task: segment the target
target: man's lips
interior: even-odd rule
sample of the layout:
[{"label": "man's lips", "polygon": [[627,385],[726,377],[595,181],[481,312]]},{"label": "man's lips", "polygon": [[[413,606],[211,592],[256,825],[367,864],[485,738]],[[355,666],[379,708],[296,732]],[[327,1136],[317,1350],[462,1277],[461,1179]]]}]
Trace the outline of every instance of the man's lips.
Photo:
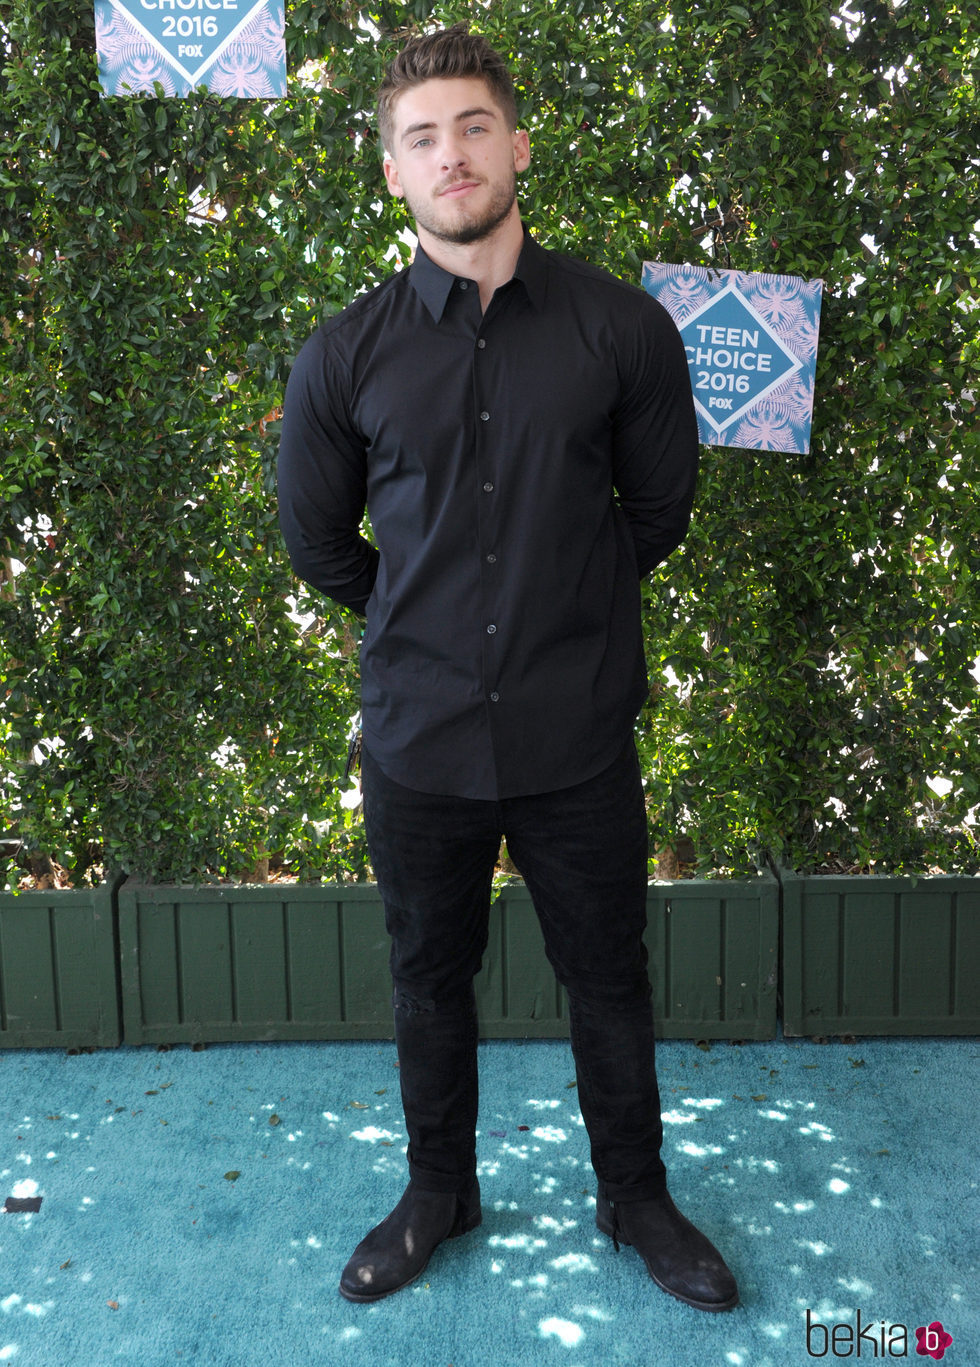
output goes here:
[{"label": "man's lips", "polygon": [[473,189],[478,188],[480,181],[466,180],[464,181],[455,181],[438,192],[438,197],[451,197],[466,193]]}]

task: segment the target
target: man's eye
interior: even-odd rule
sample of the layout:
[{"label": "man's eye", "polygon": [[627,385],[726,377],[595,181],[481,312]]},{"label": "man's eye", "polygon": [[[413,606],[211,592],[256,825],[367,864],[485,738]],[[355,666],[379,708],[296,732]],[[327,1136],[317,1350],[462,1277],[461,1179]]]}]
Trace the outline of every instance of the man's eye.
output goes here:
[{"label": "man's eye", "polygon": [[466,129],[467,133],[479,133],[485,131],[483,125],[473,125]]}]

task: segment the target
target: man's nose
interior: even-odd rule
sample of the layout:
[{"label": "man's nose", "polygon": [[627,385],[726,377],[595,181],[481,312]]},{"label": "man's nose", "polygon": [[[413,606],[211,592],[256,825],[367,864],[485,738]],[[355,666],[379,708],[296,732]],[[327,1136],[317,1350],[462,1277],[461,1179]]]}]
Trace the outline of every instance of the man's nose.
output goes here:
[{"label": "man's nose", "polygon": [[453,138],[444,145],[442,161],[445,170],[455,170],[466,164],[468,160],[465,145]]}]

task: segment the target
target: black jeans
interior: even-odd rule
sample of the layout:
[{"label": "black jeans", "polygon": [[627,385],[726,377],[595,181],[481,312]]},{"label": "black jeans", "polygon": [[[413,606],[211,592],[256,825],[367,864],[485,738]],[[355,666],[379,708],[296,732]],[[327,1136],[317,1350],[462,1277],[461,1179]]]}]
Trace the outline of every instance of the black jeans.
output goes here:
[{"label": "black jeans", "polygon": [[641,1199],[664,1191],[667,1179],[659,1154],[663,1136],[656,1074],[652,1005],[646,955],[647,827],[637,755],[631,738],[616,761],[593,780],[556,792],[493,802],[432,795],[405,788],[389,779],[366,752],[361,759],[366,834],[390,933],[394,1014],[411,1178],[428,1190],[465,1191],[476,1172],[475,1131],[478,1105],[477,1022],[473,982],[487,944],[492,875],[502,836],[533,897],[550,963],[567,993],[579,1099],[600,1187],[611,1200]]}]

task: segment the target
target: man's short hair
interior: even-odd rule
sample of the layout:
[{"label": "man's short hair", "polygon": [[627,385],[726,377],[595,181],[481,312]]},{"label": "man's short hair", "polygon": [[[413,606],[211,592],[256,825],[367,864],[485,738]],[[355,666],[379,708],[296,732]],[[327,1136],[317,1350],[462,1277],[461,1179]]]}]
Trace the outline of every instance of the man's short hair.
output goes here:
[{"label": "man's short hair", "polygon": [[412,38],[391,62],[378,93],[377,115],[380,137],[385,150],[391,152],[394,128],[394,105],[399,95],[405,90],[433,79],[479,78],[485,81],[510,130],[515,131],[517,124],[517,108],[512,76],[502,58],[481,35],[470,33],[466,23],[457,23],[450,28]]}]

